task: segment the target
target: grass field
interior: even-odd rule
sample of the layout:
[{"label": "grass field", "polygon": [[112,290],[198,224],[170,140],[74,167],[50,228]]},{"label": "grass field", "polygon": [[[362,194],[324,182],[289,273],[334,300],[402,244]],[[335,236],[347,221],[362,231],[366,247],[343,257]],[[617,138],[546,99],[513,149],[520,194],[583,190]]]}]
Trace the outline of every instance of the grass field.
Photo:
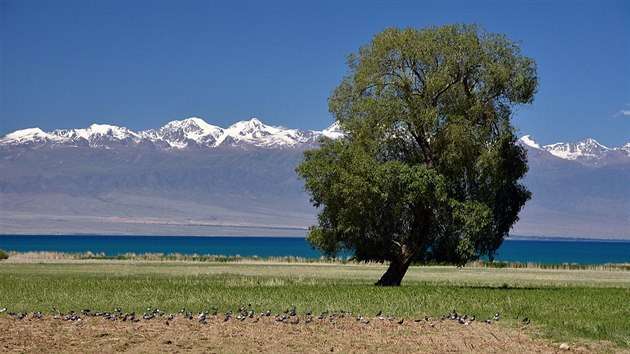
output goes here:
[{"label": "grass field", "polygon": [[347,264],[290,264],[263,262],[245,263],[153,262],[121,261],[73,261],[34,263],[11,263],[10,259],[0,263],[0,306],[15,312],[41,311],[50,314],[53,308],[63,312],[88,308],[94,311],[112,311],[115,307],[140,313],[150,307],[176,313],[183,307],[195,312],[206,311],[214,307],[223,312],[251,304],[256,311],[267,310],[278,313],[294,307],[300,312],[347,311],[372,317],[377,311],[409,319],[422,318],[426,315],[436,319],[454,310],[461,314],[475,315],[479,319],[491,318],[498,311],[501,315],[500,326],[521,327],[524,316],[530,318],[529,333],[557,342],[611,341],[616,348],[630,349],[630,271],[514,269],[435,267],[411,267],[400,288],[382,288],[371,285],[385,270],[384,266]]}]

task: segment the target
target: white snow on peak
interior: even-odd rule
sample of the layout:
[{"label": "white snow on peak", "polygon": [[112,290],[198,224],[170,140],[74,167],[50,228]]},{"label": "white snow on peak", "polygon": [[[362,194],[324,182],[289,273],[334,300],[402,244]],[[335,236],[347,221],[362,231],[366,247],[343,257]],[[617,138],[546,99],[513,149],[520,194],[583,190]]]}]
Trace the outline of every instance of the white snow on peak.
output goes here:
[{"label": "white snow on peak", "polygon": [[188,131],[192,131],[212,133],[216,133],[217,130],[222,130],[221,128],[207,123],[203,119],[195,117],[191,117],[183,120],[175,120],[170,122],[166,124],[163,128],[179,129],[184,129]]},{"label": "white snow on peak", "polygon": [[31,142],[38,143],[44,143],[48,141],[59,142],[63,142],[67,140],[66,138],[57,135],[53,133],[48,133],[43,131],[39,128],[26,128],[28,129],[19,130],[9,134],[4,137],[0,138],[0,144],[7,144],[11,145],[18,144],[22,144]]},{"label": "white snow on peak", "polygon": [[117,139],[121,140],[132,137],[132,138],[136,138],[139,136],[137,134],[124,127],[117,126],[105,124],[91,124],[88,128],[84,129],[75,129],[68,132],[70,135],[83,138],[89,141],[93,140],[100,137],[107,136]]},{"label": "white snow on peak", "polygon": [[218,139],[216,145],[220,145],[224,143],[231,144],[240,143],[244,143],[252,145],[269,147],[273,146],[280,147],[284,147],[293,146],[297,144],[305,142],[309,139],[305,132],[295,129],[290,129],[279,126],[272,126],[266,125],[256,118],[252,118],[251,120],[238,122],[225,129],[223,136]]},{"label": "white snow on peak", "polygon": [[563,159],[574,160],[581,158],[591,159],[600,157],[611,149],[601,144],[595,140],[590,138],[576,143],[568,143],[562,142],[543,146],[543,148],[552,154]]},{"label": "white snow on peak", "polygon": [[526,135],[522,137],[519,140],[521,143],[527,146],[538,149],[542,149],[541,145],[530,135]]},{"label": "white snow on peak", "polygon": [[268,131],[272,130],[275,132],[278,130],[274,127],[270,127],[264,124],[257,118],[252,118],[251,120],[245,121],[240,121],[231,125],[231,126],[226,129],[226,134],[231,135],[250,136],[258,132],[263,131]]},{"label": "white snow on peak", "polygon": [[[19,130],[0,138],[0,146],[31,145],[36,147],[62,145],[101,147],[125,146],[143,143],[152,144],[157,148],[167,149],[212,148],[221,146],[277,148],[316,146],[319,138],[324,137],[335,139],[342,138],[346,134],[341,128],[339,123],[335,122],[327,128],[321,131],[303,130],[267,125],[257,118],[237,122],[227,128],[211,125],[196,116],[181,120],[174,120],[156,130],[149,130],[134,132],[125,127],[103,124],[93,124],[83,129],[59,129],[48,133],[37,128]],[[525,135],[518,140],[521,145],[549,152],[556,157],[588,163],[596,162],[603,159],[616,159],[630,157],[630,142],[622,147],[609,148],[592,139],[586,139],[577,143],[559,143],[542,146],[530,135]]]},{"label": "white snow on peak", "polygon": [[3,139],[4,140],[18,142],[23,142],[29,140],[45,139],[49,135],[43,131],[39,128],[28,128],[26,129],[22,129],[6,135]]},{"label": "white snow on peak", "polygon": [[322,131],[322,135],[329,138],[334,139],[340,138],[344,136],[345,134],[341,129],[339,122],[336,121],[330,126]]},{"label": "white snow on peak", "polygon": [[211,125],[207,123],[202,119],[194,117],[179,121],[171,121],[159,130],[163,131],[176,130],[181,130],[187,134],[192,139],[205,136],[210,135],[216,138],[223,133],[223,129],[217,126]]},{"label": "white snow on peak", "polygon": [[194,145],[203,146],[213,146],[216,141],[223,133],[223,129],[219,127],[206,123],[202,118],[192,117],[182,120],[175,120],[168,123],[156,131],[151,130],[140,132],[141,136],[152,141],[162,141],[167,143],[169,147],[181,149]]}]

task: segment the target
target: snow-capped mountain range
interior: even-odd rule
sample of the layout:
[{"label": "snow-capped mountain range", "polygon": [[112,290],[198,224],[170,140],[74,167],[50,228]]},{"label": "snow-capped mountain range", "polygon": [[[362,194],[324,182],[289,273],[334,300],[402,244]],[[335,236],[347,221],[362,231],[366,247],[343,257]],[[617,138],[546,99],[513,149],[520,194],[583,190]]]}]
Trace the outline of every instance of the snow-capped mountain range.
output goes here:
[{"label": "snow-capped mountain range", "polygon": [[[321,137],[337,138],[343,135],[337,122],[324,130],[320,131],[293,129],[277,126],[266,125],[257,118],[238,122],[227,128],[212,125],[199,118],[193,117],[188,119],[171,121],[159,129],[134,132],[125,127],[102,124],[93,124],[87,128],[66,130],[59,129],[51,132],[45,132],[38,128],[31,128],[17,131],[0,138],[0,147],[15,147],[36,148],[60,146],[87,146],[97,148],[110,148],[124,146],[144,145],[160,149],[190,149],[228,147],[253,148],[251,147],[281,149],[315,146]],[[630,158],[630,142],[621,147],[609,148],[592,139],[588,139],[575,143],[567,143],[563,142],[542,146],[530,135],[526,135],[519,139],[520,144],[540,154],[549,154],[561,159],[574,161],[590,165],[602,164]]]},{"label": "snow-capped mountain range", "polygon": [[171,121],[159,129],[135,132],[124,127],[102,124],[93,124],[84,129],[56,130],[49,132],[45,132],[38,128],[31,128],[16,131],[0,138],[0,146],[14,146],[41,147],[62,145],[110,148],[116,146],[123,146],[144,144],[163,149],[211,148],[228,146],[274,148],[286,148],[308,146],[317,143],[321,137],[337,138],[343,134],[336,122],[323,131],[309,131],[266,125],[256,118],[246,121],[240,121],[227,128],[223,128],[209,124],[200,118],[193,117],[188,119]]},{"label": "snow-capped mountain range", "polygon": [[520,144],[532,150],[540,152],[546,152],[556,157],[567,160],[571,160],[585,164],[600,164],[620,160],[624,160],[630,158],[630,142],[621,147],[609,148],[590,138],[574,143],[561,142],[542,146],[530,135],[526,135],[519,139]]},{"label": "snow-capped mountain range", "polygon": [[[320,137],[338,138],[344,134],[336,124],[322,131],[309,131],[264,125],[258,118],[239,122],[227,128],[210,125],[198,117],[170,122],[159,129],[135,132],[123,127],[94,124],[84,129],[58,130],[47,132],[34,128],[17,131],[0,138],[0,234],[38,234],[215,235],[289,236],[304,235],[306,229],[316,222],[316,211],[294,169],[303,159],[303,149],[317,147]],[[577,143],[560,143],[542,146],[527,134],[518,141],[528,152],[529,170],[522,183],[533,193],[513,230],[514,235],[619,238],[630,239],[630,187],[630,143],[618,148],[607,148],[591,138]]]}]

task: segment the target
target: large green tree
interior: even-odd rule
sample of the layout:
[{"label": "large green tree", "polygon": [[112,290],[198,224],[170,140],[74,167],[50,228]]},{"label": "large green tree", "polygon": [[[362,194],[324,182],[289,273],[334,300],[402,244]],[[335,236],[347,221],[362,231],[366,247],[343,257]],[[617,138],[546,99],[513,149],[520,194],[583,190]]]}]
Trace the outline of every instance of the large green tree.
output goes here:
[{"label": "large green tree", "polygon": [[319,210],[318,225],[309,228],[308,241],[328,255],[350,250],[358,260],[389,262],[389,267],[376,285],[399,285],[411,262],[446,262],[461,265],[485,255],[491,258],[518,218],[518,214],[531,193],[518,182],[527,172],[526,152],[518,144],[510,119],[515,106],[532,103],[537,86],[536,66],[532,59],[521,55],[518,45],[502,35],[488,33],[477,25],[447,25],[441,27],[388,29],[376,35],[370,43],[348,57],[349,72],[330,96],[329,108],[347,135],[342,139],[323,139],[320,148],[305,152],[304,159],[297,169],[314,204]]}]

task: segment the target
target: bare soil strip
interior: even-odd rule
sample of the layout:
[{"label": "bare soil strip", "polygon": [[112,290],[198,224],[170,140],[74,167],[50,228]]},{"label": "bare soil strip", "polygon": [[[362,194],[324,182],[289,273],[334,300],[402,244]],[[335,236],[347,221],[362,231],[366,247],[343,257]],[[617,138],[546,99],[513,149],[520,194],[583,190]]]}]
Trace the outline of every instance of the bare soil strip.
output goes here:
[{"label": "bare soil strip", "polygon": [[[135,323],[107,320],[103,318],[85,318],[80,323],[46,317],[39,319],[30,317],[20,320],[13,316],[0,316],[0,352],[121,352],[144,353],[170,352],[239,353],[315,353],[332,352],[373,353],[377,352],[398,353],[438,353],[461,352],[498,353],[550,353],[563,351],[556,345],[533,339],[529,336],[526,329],[512,329],[477,321],[464,326],[455,321],[434,319],[418,322],[407,320],[401,324],[393,321],[370,319],[370,323],[365,324],[350,317],[320,320],[316,318],[310,323],[305,323],[303,316],[298,323],[279,322],[273,317],[264,317],[256,324],[252,318],[241,322],[235,319],[224,322],[223,316],[209,316],[205,325],[179,316],[169,322],[161,318]],[[578,347],[571,345],[571,352],[591,352],[593,348]]]}]

